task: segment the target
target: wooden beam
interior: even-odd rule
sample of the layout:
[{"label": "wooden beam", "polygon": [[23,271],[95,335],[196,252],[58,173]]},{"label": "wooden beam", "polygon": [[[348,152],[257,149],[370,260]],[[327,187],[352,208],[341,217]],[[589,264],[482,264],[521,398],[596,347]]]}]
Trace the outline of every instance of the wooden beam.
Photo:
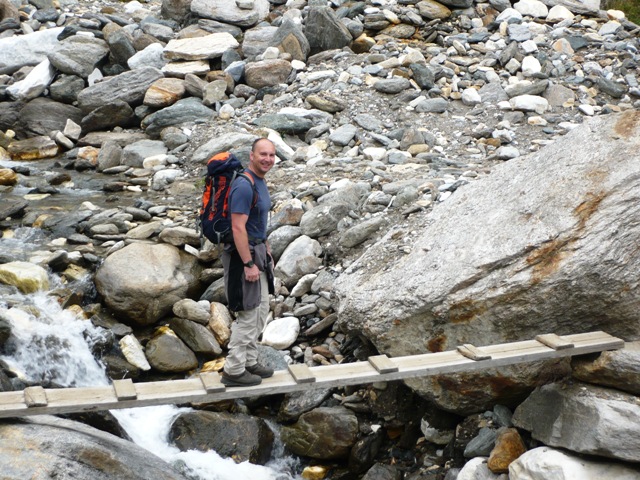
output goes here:
[{"label": "wooden beam", "polygon": [[542,334],[536,336],[535,340],[555,350],[559,350],[563,349],[574,348],[574,343],[570,342],[555,334]]},{"label": "wooden beam", "polygon": [[220,392],[225,390],[225,385],[220,382],[220,375],[216,372],[206,372],[198,374],[200,379],[206,392],[211,393]]},{"label": "wooden beam", "polygon": [[114,381],[112,385],[89,387],[44,389],[38,386],[19,391],[0,392],[0,418],[45,414],[59,414],[171,404],[207,403],[249,397],[289,393],[316,388],[331,388],[385,381],[395,381],[428,376],[477,371],[522,363],[554,359],[618,349],[624,347],[624,341],[600,331],[563,336],[562,340],[574,344],[571,348],[552,349],[536,340],[529,340],[484,346],[480,349],[464,344],[462,350],[473,353],[474,358],[491,357],[480,362],[463,355],[457,350],[389,358],[373,358],[368,361],[309,367],[303,364],[289,366],[288,370],[279,370],[256,386],[226,389],[216,383],[216,373],[206,374],[178,380],[133,383],[129,380]]},{"label": "wooden beam", "polygon": [[288,366],[289,373],[291,374],[294,379],[296,383],[312,383],[316,381],[316,378],[309,368],[306,364],[293,364]]},{"label": "wooden beam", "polygon": [[378,355],[376,356],[369,357],[368,361],[378,372],[382,374],[386,373],[397,372],[399,368],[387,355]]},{"label": "wooden beam", "polygon": [[480,361],[489,360],[492,358],[490,354],[487,353],[481,349],[476,347],[471,344],[464,344],[457,347],[457,351],[462,355],[472,360],[476,361]]},{"label": "wooden beam", "polygon": [[131,379],[123,379],[119,380],[113,380],[112,384],[116,397],[119,401],[128,400],[133,400],[137,398],[136,388]]},{"label": "wooden beam", "polygon": [[25,388],[24,393],[24,400],[25,404],[29,407],[40,407],[48,405],[48,401],[45,390],[42,386],[33,386]]}]

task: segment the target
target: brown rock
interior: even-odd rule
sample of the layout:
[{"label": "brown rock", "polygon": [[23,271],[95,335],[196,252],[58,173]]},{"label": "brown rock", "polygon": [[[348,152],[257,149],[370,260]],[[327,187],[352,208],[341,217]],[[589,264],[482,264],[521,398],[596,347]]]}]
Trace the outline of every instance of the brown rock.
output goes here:
[{"label": "brown rock", "polygon": [[246,84],[252,87],[258,89],[268,86],[273,86],[285,82],[292,69],[291,64],[287,61],[279,59],[265,60],[251,63],[246,66],[245,71]]},{"label": "brown rock", "polygon": [[6,168],[2,168],[0,171],[0,185],[5,186],[11,186],[17,184],[17,174],[11,169]]},{"label": "brown rock", "polygon": [[185,85],[183,80],[176,78],[162,78],[155,81],[146,92],[145,94],[143,103],[148,106],[161,108],[172,105],[183,97],[185,93]]},{"label": "brown rock", "polygon": [[494,473],[507,473],[509,465],[521,455],[527,451],[523,441],[516,428],[507,428],[498,433],[494,448],[491,452],[487,465],[490,470]]},{"label": "brown rock", "polygon": [[53,157],[58,155],[58,147],[54,140],[48,137],[42,136],[36,137],[11,143],[8,150],[13,160],[34,160]]}]

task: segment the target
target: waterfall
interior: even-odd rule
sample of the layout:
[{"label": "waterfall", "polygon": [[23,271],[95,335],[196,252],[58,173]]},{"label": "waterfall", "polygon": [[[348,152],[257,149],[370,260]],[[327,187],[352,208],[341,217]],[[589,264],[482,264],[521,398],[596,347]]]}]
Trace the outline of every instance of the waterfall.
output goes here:
[{"label": "waterfall", "polygon": [[[0,297],[0,315],[11,323],[12,333],[4,348],[4,354],[0,358],[25,381],[39,383],[45,380],[58,386],[74,387],[108,385],[109,381],[106,375],[104,366],[92,355],[92,347],[103,341],[108,331],[94,326],[90,321],[78,318],[74,313],[62,309],[55,299],[45,292],[23,295],[12,289]],[[194,450],[183,452],[168,443],[169,429],[176,416],[191,409],[167,405],[111,411],[134,442],[168,462],[176,465],[192,480],[236,480],[240,478],[250,478],[254,480],[291,480],[300,478],[291,473],[296,461],[289,458],[275,458],[266,466],[254,465],[247,462],[237,464],[231,459],[223,459],[214,451],[203,452]],[[281,447],[276,446],[275,451],[282,457],[283,452]]]}]

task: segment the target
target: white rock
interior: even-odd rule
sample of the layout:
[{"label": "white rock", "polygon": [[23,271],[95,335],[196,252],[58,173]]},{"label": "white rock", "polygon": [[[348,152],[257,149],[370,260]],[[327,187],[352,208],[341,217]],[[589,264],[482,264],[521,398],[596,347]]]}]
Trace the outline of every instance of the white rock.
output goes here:
[{"label": "white rock", "polygon": [[543,117],[537,116],[532,116],[527,119],[527,123],[530,125],[535,126],[544,126],[548,125],[548,123]]},{"label": "white rock", "polygon": [[[577,457],[549,447],[539,447],[526,452],[509,465],[509,478],[523,480],[638,480],[638,472],[636,468],[628,467],[623,464],[603,461],[599,462],[583,457]],[[458,480],[462,477],[458,476]]]},{"label": "white rock", "polygon": [[545,4],[538,0],[521,0],[513,5],[513,8],[520,12],[523,16],[527,16],[539,18],[545,18],[548,14],[548,8]]},{"label": "white rock", "polygon": [[278,58],[280,54],[280,50],[276,47],[267,47],[263,53],[262,55],[262,59],[265,60],[272,59],[270,60],[276,59]]},{"label": "white rock", "polygon": [[192,38],[176,39],[170,40],[164,49],[164,54],[167,59],[174,60],[202,60],[220,57],[226,50],[236,48],[240,45],[235,38],[228,32],[218,32],[202,37]]},{"label": "white rock", "polygon": [[30,100],[39,97],[51,83],[55,75],[55,72],[48,59],[45,59],[34,67],[24,79],[13,84],[6,88],[7,94],[14,100]]},{"label": "white rock", "polygon": [[626,16],[625,12],[618,10],[613,10],[611,9],[606,12],[609,19],[613,20],[620,21],[626,18]]},{"label": "white rock", "polygon": [[618,22],[614,20],[615,21],[610,21],[603,25],[598,32],[599,35],[604,36],[608,35],[612,35],[618,32],[622,27],[622,25]]},{"label": "white rock", "polygon": [[477,89],[473,88],[466,88],[462,93],[461,99],[464,105],[470,106],[474,106],[482,102],[480,95]]},{"label": "white rock", "polygon": [[521,13],[513,8],[507,8],[499,14],[496,18],[496,22],[501,23],[503,22],[508,23],[514,20],[522,20],[523,17]]},{"label": "white rock", "polygon": [[223,120],[228,120],[235,116],[235,109],[229,104],[225,104],[223,105],[222,105],[218,113],[218,117]]},{"label": "white rock", "polygon": [[299,319],[295,317],[283,317],[272,321],[266,326],[262,334],[262,344],[267,345],[279,350],[285,349],[292,345],[297,339],[300,329]]},{"label": "white rock", "polygon": [[75,141],[76,141],[80,138],[82,131],[81,126],[80,126],[70,119],[67,119],[64,129],[62,133],[67,137]]},{"label": "white rock", "polygon": [[548,101],[544,98],[539,96],[531,95],[520,95],[513,98],[509,100],[509,103],[514,110],[527,111],[533,111],[539,114],[543,113],[549,109],[549,105]]},{"label": "white rock", "polygon": [[119,344],[121,350],[125,358],[128,362],[144,371],[152,369],[147,360],[142,346],[134,335],[130,334],[120,339]]},{"label": "white rock", "polygon": [[566,7],[562,5],[555,5],[550,9],[546,19],[548,22],[555,23],[561,22],[565,20],[569,20],[574,18],[574,14]]},{"label": "white rock", "polygon": [[541,72],[542,71],[542,67],[539,61],[536,57],[532,56],[528,56],[523,59],[521,68],[524,76],[529,77]]},{"label": "white rock", "polygon": [[499,475],[493,473],[488,469],[487,462],[487,458],[481,457],[477,457],[468,461],[460,471],[456,479],[457,480],[499,480]]},{"label": "white rock", "polygon": [[291,65],[293,69],[297,71],[301,71],[305,69],[306,68],[306,64],[302,61],[294,59],[294,60],[291,61]]},{"label": "white rock", "polygon": [[159,154],[147,157],[142,161],[143,168],[148,169],[153,169],[154,167],[167,165],[167,160],[168,154]]},{"label": "white rock", "polygon": [[520,45],[523,50],[527,53],[529,54],[534,52],[538,50],[538,46],[535,41],[531,40],[527,40],[527,41],[521,43]]},{"label": "white rock", "polygon": [[376,160],[381,161],[385,158],[387,154],[387,149],[380,147],[368,147],[362,150],[365,157],[372,160]]},{"label": "white rock", "polygon": [[307,274],[300,279],[295,286],[291,291],[290,296],[298,298],[310,292],[312,283],[314,282],[317,277],[317,274]]},{"label": "white rock", "polygon": [[164,47],[159,43],[152,43],[142,50],[136,53],[126,61],[131,70],[133,70],[147,66],[151,66],[160,69],[162,69],[167,62],[163,55]]},{"label": "white rock", "polygon": [[496,154],[497,158],[503,160],[507,160],[519,157],[520,153],[516,147],[510,146],[503,146],[497,149]]},{"label": "white rock", "polygon": [[179,169],[164,169],[157,172],[153,175],[152,184],[152,188],[157,191],[166,188],[166,187],[184,174]]},{"label": "white rock", "polygon": [[580,112],[588,116],[592,116],[595,114],[595,110],[593,106],[586,104],[580,104],[578,108]]}]

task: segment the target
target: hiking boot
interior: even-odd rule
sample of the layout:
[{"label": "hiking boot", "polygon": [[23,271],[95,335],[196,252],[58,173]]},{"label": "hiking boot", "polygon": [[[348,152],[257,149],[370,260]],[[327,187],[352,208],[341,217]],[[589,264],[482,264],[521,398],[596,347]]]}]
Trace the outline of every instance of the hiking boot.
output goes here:
[{"label": "hiking boot", "polygon": [[257,375],[262,378],[268,378],[274,375],[274,370],[271,368],[266,366],[259,363],[255,363],[257,364],[250,366],[246,366],[246,371],[252,374]]},{"label": "hiking boot", "polygon": [[251,373],[246,370],[244,372],[238,375],[230,375],[223,371],[221,378],[221,383],[227,386],[238,387],[259,385],[262,380],[260,376]]}]

